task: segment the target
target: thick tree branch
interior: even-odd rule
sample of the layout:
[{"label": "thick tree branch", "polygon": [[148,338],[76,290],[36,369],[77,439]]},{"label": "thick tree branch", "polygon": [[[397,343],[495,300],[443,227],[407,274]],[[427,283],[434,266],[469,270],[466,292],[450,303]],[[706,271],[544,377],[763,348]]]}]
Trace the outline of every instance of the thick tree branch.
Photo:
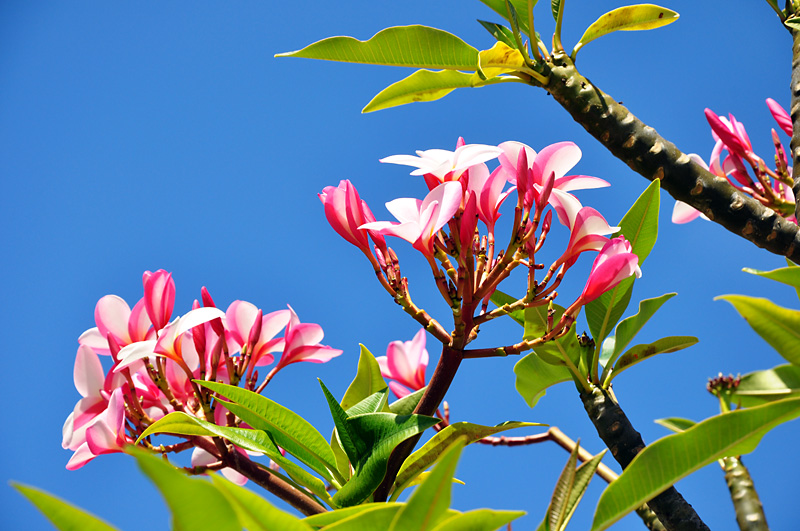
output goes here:
[{"label": "thick tree branch", "polygon": [[[635,430],[620,407],[607,391],[593,385],[590,392],[584,392],[580,395],[585,408],[599,435],[624,470],[633,459],[645,446],[640,434]],[[666,529],[670,531],[708,531],[709,529],[692,508],[674,487],[670,488],[648,501],[647,505],[656,515]]]},{"label": "thick tree branch", "polygon": [[[796,198],[800,197],[800,163],[800,31],[796,30],[791,31],[793,40],[792,53],[791,95],[790,110],[790,114],[793,126],[792,131],[792,138],[790,144],[793,168],[792,167],[793,190]],[[800,219],[800,201],[796,201],[795,214],[797,219]]]},{"label": "thick tree branch", "polygon": [[735,509],[736,517],[740,531],[769,531],[762,505],[748,470],[743,464],[739,456],[724,457],[721,461],[721,465],[725,473],[725,477]]},{"label": "thick tree branch", "polygon": [[[693,162],[673,144],[662,137],[652,128],[643,123],[621,104],[595,86],[578,72],[567,54],[559,51],[552,56],[550,81],[544,88],[593,136],[597,139],[615,156],[627,164],[635,171],[650,180],[660,179],[662,187],[676,199],[689,204],[732,232],[773,253],[785,256],[800,263],[800,236],[798,226],[786,220],[773,210],[735,189],[725,179],[717,177]],[[800,152],[795,152],[793,143],[793,157],[798,168],[797,158]],[[793,116],[797,109],[793,106]]]}]

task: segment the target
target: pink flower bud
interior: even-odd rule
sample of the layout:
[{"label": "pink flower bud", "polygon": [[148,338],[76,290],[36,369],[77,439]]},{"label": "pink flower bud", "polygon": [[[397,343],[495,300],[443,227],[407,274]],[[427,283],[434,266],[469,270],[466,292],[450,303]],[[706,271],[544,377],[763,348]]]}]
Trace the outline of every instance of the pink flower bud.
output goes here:
[{"label": "pink flower bud", "polygon": [[169,321],[173,310],[175,298],[175,285],[170,273],[161,269],[153,273],[146,271],[143,276],[145,306],[149,317],[157,331],[163,328]]},{"label": "pink flower bud", "polygon": [[613,288],[621,281],[635,274],[637,278],[641,277],[641,271],[638,265],[638,257],[631,252],[631,245],[622,235],[608,241],[600,251],[594,262],[585,287],[579,299],[585,304],[595,299],[607,291]]}]

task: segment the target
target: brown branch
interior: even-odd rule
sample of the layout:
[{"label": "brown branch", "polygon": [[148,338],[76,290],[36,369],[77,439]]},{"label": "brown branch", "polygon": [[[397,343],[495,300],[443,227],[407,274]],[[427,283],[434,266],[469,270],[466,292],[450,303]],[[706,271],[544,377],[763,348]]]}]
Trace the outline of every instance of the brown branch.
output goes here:
[{"label": "brown branch", "polygon": [[[725,179],[715,176],[694,162],[674,145],[638,119],[624,106],[595,86],[578,72],[567,54],[558,51],[552,55],[550,82],[544,87],[569,114],[615,156],[627,164],[635,171],[650,180],[660,179],[662,187],[676,199],[689,204],[730,231],[773,253],[785,256],[800,263],[800,234],[796,225],[751,197],[737,190]],[[797,155],[793,144],[793,155],[797,168]]]}]

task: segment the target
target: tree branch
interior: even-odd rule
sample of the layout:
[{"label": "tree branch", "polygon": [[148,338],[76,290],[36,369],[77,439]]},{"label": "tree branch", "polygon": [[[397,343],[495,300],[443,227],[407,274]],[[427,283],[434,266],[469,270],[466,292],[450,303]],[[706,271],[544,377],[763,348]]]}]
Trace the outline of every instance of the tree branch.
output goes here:
[{"label": "tree branch", "polygon": [[[754,199],[738,191],[725,179],[715,176],[694,162],[674,145],[638,119],[626,108],[594,85],[579,73],[566,53],[557,52],[552,55],[550,82],[544,87],[568,111],[575,121],[579,123],[615,156],[627,164],[635,171],[650,180],[660,179],[662,187],[676,199],[689,204],[732,232],[773,253],[785,256],[800,264],[800,236],[797,226]],[[794,140],[792,146],[796,169],[800,149],[795,150]],[[793,98],[793,118],[796,111]],[[799,133],[795,125],[795,137]]]},{"label": "tree branch", "polygon": [[[792,170],[793,190],[796,199],[800,197],[800,83],[800,31],[796,30],[791,31],[793,40],[792,55],[791,91],[790,112],[793,126],[792,131],[792,137],[790,145],[793,166]],[[800,219],[800,201],[796,201],[795,212],[796,219]]]}]

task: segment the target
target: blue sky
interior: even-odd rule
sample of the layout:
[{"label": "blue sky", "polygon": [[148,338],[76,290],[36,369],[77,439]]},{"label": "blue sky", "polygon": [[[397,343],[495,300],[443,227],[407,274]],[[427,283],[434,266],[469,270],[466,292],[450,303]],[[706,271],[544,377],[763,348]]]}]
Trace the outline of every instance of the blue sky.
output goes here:
[{"label": "blue sky", "polygon": [[[2,223],[2,334],[7,363],[0,454],[3,477],[42,487],[102,516],[121,529],[168,529],[168,516],[157,494],[124,455],[102,456],[75,473],[64,469],[70,453],[60,448],[61,425],[79,397],[71,380],[78,335],[92,325],[96,299],[112,292],[133,303],[141,296],[141,272],[161,268],[172,271],[177,284],[177,311],[186,311],[205,285],[221,307],[243,298],[270,312],[291,303],[302,319],[323,325],[327,343],[345,353],[327,365],[294,364],[269,385],[268,396],[300,412],[326,434],[332,427],[316,377],[340,395],[352,377],[361,342],[379,356],[393,339],[411,340],[418,328],[379,287],[366,260],[327,225],[316,193],[346,178],[354,182],[379,219],[391,219],[382,204],[397,197],[424,197],[426,187],[403,167],[379,164],[380,157],[430,148],[453,149],[458,135],[473,143],[525,142],[535,148],[570,139],[584,151],[576,172],[605,178],[613,187],[579,193],[582,202],[599,210],[616,223],[648,183],[606,152],[543,91],[518,85],[459,91],[442,100],[363,115],[359,111],[381,88],[411,73],[400,69],[272,58],[330,35],[351,35],[364,39],[386,26],[419,23],[451,31],[481,49],[493,42],[474,19],[500,20],[480,2],[397,2],[196,2],[192,3],[4,2],[0,6],[0,219]],[[684,150],[707,158],[714,144],[702,111],[731,112],[746,125],[757,152],[770,161],[772,119],[763,100],[771,96],[788,108],[791,42],[765,2],[749,2],[728,10],[711,3],[676,0],[666,5],[682,14],[678,23],[652,32],[614,34],[583,48],[577,65],[585,75]],[[741,272],[742,267],[773,269],[785,263],[711,223],[669,224],[672,200],[664,195],[659,239],[633,292],[636,299],[678,291],[638,338],[643,342],[667,335],[696,335],[700,345],[638,365],[615,381],[617,397],[647,442],[667,434],[652,419],[670,416],[705,418],[718,412],[716,402],[704,389],[708,376],[769,368],[783,362],[717,295],[735,293],[768,297],[785,306],[799,307],[794,291]],[[455,508],[486,507],[529,511],[516,529],[538,525],[567,454],[553,445],[518,448],[469,447],[456,474],[466,485],[453,487]],[[556,386],[532,411],[514,391],[513,358],[465,362],[448,396],[454,419],[491,424],[511,419],[555,424],[594,453],[602,449],[572,385]],[[755,454],[745,457],[773,528],[788,528],[795,519],[793,481],[780,471],[800,432],[794,422],[768,434]],[[677,485],[713,529],[733,529],[735,519],[720,469],[713,464]],[[433,314],[446,317],[422,263],[408,245],[394,242],[417,300]],[[9,487],[0,488],[0,528],[49,529],[48,524]],[[618,3],[573,1],[567,4],[563,41],[574,43],[587,25]],[[478,347],[517,341],[521,330],[512,323],[496,322],[485,328]],[[586,529],[602,486],[596,479],[571,526]],[[537,28],[544,36],[553,31],[547,5],[537,7]],[[621,521],[616,529],[641,529],[635,517]],[[568,301],[583,285],[578,282],[561,290]],[[431,356],[439,354],[429,336]]]}]

